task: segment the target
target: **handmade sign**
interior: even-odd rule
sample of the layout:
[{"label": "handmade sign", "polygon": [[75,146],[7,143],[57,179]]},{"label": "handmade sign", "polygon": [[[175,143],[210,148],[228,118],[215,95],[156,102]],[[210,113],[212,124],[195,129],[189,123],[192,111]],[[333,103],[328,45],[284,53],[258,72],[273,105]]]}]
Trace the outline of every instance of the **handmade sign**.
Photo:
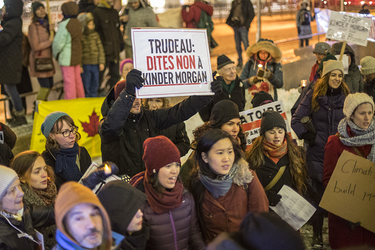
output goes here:
[{"label": "handmade sign", "polygon": [[206,31],[205,29],[163,29],[141,28],[134,28],[131,30],[134,64],[135,68],[142,71],[143,78],[145,79],[144,86],[136,92],[137,98],[151,98],[181,96],[200,95],[212,95],[210,84],[212,80],[211,64]]}]

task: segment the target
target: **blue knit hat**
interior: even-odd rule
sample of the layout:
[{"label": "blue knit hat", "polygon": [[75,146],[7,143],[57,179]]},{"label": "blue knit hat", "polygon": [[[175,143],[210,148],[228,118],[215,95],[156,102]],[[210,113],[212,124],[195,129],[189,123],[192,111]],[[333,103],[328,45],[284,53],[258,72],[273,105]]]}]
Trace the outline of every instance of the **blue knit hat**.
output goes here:
[{"label": "blue knit hat", "polygon": [[69,115],[63,112],[57,111],[55,112],[53,112],[46,116],[46,117],[42,125],[41,124],[41,129],[43,134],[47,139],[54,125],[59,118],[63,116],[69,116]]}]

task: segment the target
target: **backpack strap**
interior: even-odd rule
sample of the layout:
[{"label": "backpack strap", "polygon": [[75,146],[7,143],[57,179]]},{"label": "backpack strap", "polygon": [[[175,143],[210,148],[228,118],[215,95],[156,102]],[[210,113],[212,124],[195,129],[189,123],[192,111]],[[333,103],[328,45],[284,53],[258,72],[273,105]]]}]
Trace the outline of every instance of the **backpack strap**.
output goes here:
[{"label": "backpack strap", "polygon": [[267,191],[274,187],[274,185],[278,182],[285,171],[286,167],[286,165],[281,167],[280,167],[277,173],[270,183],[263,189],[266,191]]}]

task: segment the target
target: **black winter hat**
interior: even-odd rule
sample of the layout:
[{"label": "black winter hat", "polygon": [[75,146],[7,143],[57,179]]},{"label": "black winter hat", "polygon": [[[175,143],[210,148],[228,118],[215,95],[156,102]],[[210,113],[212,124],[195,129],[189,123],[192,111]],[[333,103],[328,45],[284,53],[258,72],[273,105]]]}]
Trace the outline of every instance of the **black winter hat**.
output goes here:
[{"label": "black winter hat", "polygon": [[279,112],[270,110],[268,110],[263,113],[261,123],[260,131],[260,135],[264,135],[266,131],[267,131],[275,127],[283,128],[286,132],[286,126],[284,118],[281,116]]},{"label": "black winter hat", "polygon": [[255,93],[253,98],[251,102],[253,106],[253,108],[258,107],[262,105],[267,104],[262,102],[268,101],[270,101],[266,103],[274,102],[274,101],[271,95],[264,91],[260,91],[260,92]]},{"label": "black winter hat", "polygon": [[220,55],[217,59],[217,70],[218,70],[225,66],[225,65],[233,63],[234,65],[234,62],[227,57],[227,56],[223,54],[224,55]]},{"label": "black winter hat", "polygon": [[236,104],[230,100],[225,99],[220,101],[215,104],[211,112],[210,120],[210,124],[212,128],[219,128],[224,124],[232,119],[236,118],[240,118],[239,114],[239,110],[237,104]]},{"label": "black winter hat", "polygon": [[31,7],[32,9],[33,15],[36,16],[36,12],[38,8],[43,7],[44,9],[44,5],[40,2],[36,1],[37,2],[33,2]]}]

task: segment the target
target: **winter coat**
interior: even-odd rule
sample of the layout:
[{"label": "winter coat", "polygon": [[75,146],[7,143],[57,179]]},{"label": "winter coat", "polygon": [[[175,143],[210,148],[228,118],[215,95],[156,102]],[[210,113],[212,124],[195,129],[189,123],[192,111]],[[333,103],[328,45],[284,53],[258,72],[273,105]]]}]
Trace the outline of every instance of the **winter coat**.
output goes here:
[{"label": "winter coat", "polygon": [[[59,65],[64,66],[76,66],[81,64],[82,58],[82,26],[77,18],[67,18],[60,23],[52,45],[52,49],[54,58],[58,61]],[[64,14],[70,16],[74,16],[78,14],[78,7],[75,3],[71,2],[66,2],[61,7]]]},{"label": "winter coat", "polygon": [[[347,248],[357,246],[364,246],[375,247],[375,233],[371,232],[368,230],[360,226],[357,226],[353,229],[350,228],[348,221],[342,218],[331,213],[328,213],[329,238],[330,248],[335,249]],[[352,147],[346,146],[342,143],[337,135],[331,135],[328,139],[325,149],[326,156],[328,156],[324,158],[324,168],[323,183],[325,187],[327,186],[341,153],[345,150],[351,153],[356,154]],[[371,145],[366,145],[361,147],[357,147],[358,150],[366,159],[371,149]]]},{"label": "winter coat", "polygon": [[364,93],[368,94],[374,101],[375,99],[375,78],[373,78],[373,79],[369,81],[365,81],[364,84]]},{"label": "winter coat", "polygon": [[208,103],[212,100],[212,96],[192,96],[178,104],[170,108],[151,111],[142,109],[141,113],[137,115],[130,113],[135,97],[127,94],[126,91],[122,91],[118,98],[114,100],[114,91],[113,88],[106,98],[102,106],[102,112],[103,118],[100,122],[99,127],[99,132],[101,140],[102,157],[103,161],[113,161],[119,168],[119,175],[127,174],[131,177],[140,172],[146,170],[142,159],[143,155],[143,142],[149,137],[153,137],[161,134],[161,130],[166,129],[172,125],[180,123],[189,118],[199,111],[200,108]]},{"label": "winter coat", "polygon": [[[364,88],[364,83],[363,78],[357,65],[356,64],[355,54],[352,48],[348,45],[346,45],[345,49],[344,54],[348,54],[351,58],[351,63],[349,66],[348,74],[344,74],[344,81],[348,87],[350,91],[350,93],[363,92]],[[331,54],[336,55],[340,55],[341,50],[343,42],[339,42],[332,45],[331,52]]]},{"label": "winter coat", "polygon": [[[49,39],[49,34],[47,29],[42,25],[38,22],[34,22],[29,25],[28,38],[31,47],[29,59],[29,65],[30,75],[34,77],[41,78],[47,78],[52,77],[55,73],[55,69],[45,72],[35,72],[35,58],[52,58],[52,43]],[[47,20],[44,21],[47,22]]]},{"label": "winter coat", "polygon": [[[82,174],[84,174],[91,164],[91,158],[87,150],[83,147],[79,147],[79,156],[80,170]],[[42,154],[42,156],[48,166],[51,166],[55,172],[55,168],[56,158],[49,150],[44,150]],[[55,173],[56,177],[55,180],[55,184],[58,190],[61,186],[61,185],[70,180],[65,180],[64,178],[59,175]]]},{"label": "winter coat", "polygon": [[190,148],[190,141],[186,131],[186,127],[184,122],[181,122],[181,123],[173,125],[170,127],[164,130],[160,131],[160,134],[165,136],[171,140],[176,146],[180,152],[180,156],[182,157],[187,154]]},{"label": "winter coat", "polygon": [[[194,197],[185,188],[182,195],[183,199],[181,206],[166,213],[159,214],[153,211],[147,200],[141,209],[144,215],[143,216],[144,221],[150,226],[150,233],[146,245],[147,250],[159,249],[172,250],[194,249],[198,250],[207,248],[206,247],[201,234],[196,216]],[[138,184],[137,189],[144,191],[143,181]]]},{"label": "winter coat", "polygon": [[[226,89],[222,88],[222,92],[214,97],[213,101],[211,102],[199,111],[199,113],[203,121],[209,121],[212,109],[215,104],[220,101],[223,100],[227,99],[232,101],[237,104],[239,110],[241,113],[244,109],[246,102],[245,93],[245,89],[244,85],[241,80],[237,75],[235,81],[231,83],[235,85],[230,95],[229,94]],[[223,79],[222,84],[226,84]]]},{"label": "winter coat", "polygon": [[9,166],[11,161],[14,157],[12,150],[14,148],[17,138],[16,134],[6,125],[0,122],[0,130],[3,134],[2,138],[3,140],[2,144],[0,141],[0,165]]},{"label": "winter coat", "polygon": [[104,51],[99,34],[94,30],[91,30],[86,26],[83,33],[82,38],[82,64],[85,65],[89,64],[90,65],[94,65],[105,64],[105,56]]},{"label": "winter coat", "polygon": [[282,54],[279,48],[270,40],[266,41],[262,39],[261,40],[249,47],[246,51],[247,54],[250,59],[245,65],[241,73],[240,78],[244,83],[246,88],[250,87],[248,83],[248,78],[252,77],[257,75],[258,69],[257,65],[253,57],[256,54],[261,50],[264,50],[268,52],[272,58],[272,61],[267,62],[266,67],[268,69],[273,73],[273,77],[267,80],[272,84],[274,88],[273,93],[270,93],[275,101],[278,100],[277,96],[277,92],[276,88],[283,88],[283,76],[282,67],[280,62],[281,60]]},{"label": "winter coat", "polygon": [[[311,17],[311,12],[306,9],[307,8],[303,8],[299,10],[298,9],[296,16],[296,25],[299,30],[298,36],[302,36],[311,35],[312,33],[310,21],[311,22],[315,20],[315,16]],[[301,23],[305,20],[304,15],[308,15],[309,24],[303,24]],[[307,39],[311,39],[313,37],[311,37]]]},{"label": "winter coat", "polygon": [[315,77],[317,73],[317,71],[319,67],[319,65],[317,61],[316,62],[313,66],[311,70],[310,76],[309,78],[309,82],[311,82],[315,80],[316,80]]},{"label": "winter coat", "polygon": [[316,131],[316,136],[314,145],[312,147],[308,147],[306,154],[307,170],[308,176],[313,180],[321,182],[323,181],[323,174],[324,150],[325,145],[329,136],[337,133],[337,128],[340,120],[344,118],[343,109],[344,102],[346,97],[343,91],[337,95],[333,95],[329,93],[331,89],[327,90],[327,94],[318,98],[319,108],[316,112],[312,112],[312,104],[313,88],[307,92],[305,97],[299,105],[292,118],[291,124],[292,128],[299,138],[302,139],[302,136],[307,132],[307,130],[300,121],[304,116],[310,116],[311,119]]},{"label": "winter coat", "polygon": [[[48,206],[29,206],[25,205],[23,214],[22,221],[18,221],[14,218],[5,218],[4,215],[0,214],[0,249],[5,250],[38,250],[39,248],[38,244],[29,239],[25,237],[20,237],[20,232],[14,228],[15,227],[24,233],[32,236],[34,240],[37,240],[36,234],[34,229],[39,230],[39,228],[49,226],[55,223],[54,209],[52,205]],[[14,227],[13,228],[9,223],[10,222]]]},{"label": "winter coat", "polygon": [[1,23],[3,29],[0,33],[0,85],[6,84],[15,85],[21,83],[22,71],[22,41],[23,37],[22,28],[22,21],[21,17],[23,8],[22,9],[23,3],[20,0],[10,1],[8,2],[12,2],[12,8],[8,8],[6,5],[7,15]]},{"label": "winter coat", "polygon": [[135,10],[132,8],[129,9],[129,14],[128,12],[129,19],[126,26],[126,33],[127,37],[124,43],[128,46],[132,46],[131,37],[131,28],[138,27],[157,27],[159,26],[157,21],[156,16],[151,6],[143,6],[141,3],[139,8]]},{"label": "winter coat", "polygon": [[[30,188],[29,185],[21,182],[21,186],[22,190],[24,193],[24,202],[29,206],[47,206],[41,197]],[[57,228],[56,225],[50,225],[52,226],[38,228],[40,229],[37,230],[44,236],[44,240],[45,248],[47,249],[51,249],[56,245],[55,234]],[[54,183],[51,184],[54,185]]]},{"label": "winter coat", "polygon": [[[242,7],[242,16],[244,20],[244,22],[243,26],[248,30],[250,29],[250,25],[255,16],[254,8],[252,2],[249,0],[243,0],[241,1]],[[237,0],[233,0],[231,4],[231,8],[230,13],[227,19],[226,24],[227,24],[232,27],[235,27],[232,19],[236,5]]]},{"label": "winter coat", "polygon": [[186,28],[197,28],[197,24],[200,20],[200,16],[202,10],[208,14],[206,15],[212,16],[213,14],[213,7],[209,4],[205,2],[200,2],[196,1],[194,4],[189,7],[189,11],[186,10],[186,8],[183,8],[181,12],[183,21],[186,23]]},{"label": "winter coat", "polygon": [[92,13],[94,17],[95,30],[99,33],[104,50],[105,54],[105,60],[107,63],[112,62],[119,62],[120,59],[119,56],[124,43],[122,35],[119,29],[120,25],[118,12],[112,8],[108,8],[101,4],[98,4],[96,8],[94,9]]}]

